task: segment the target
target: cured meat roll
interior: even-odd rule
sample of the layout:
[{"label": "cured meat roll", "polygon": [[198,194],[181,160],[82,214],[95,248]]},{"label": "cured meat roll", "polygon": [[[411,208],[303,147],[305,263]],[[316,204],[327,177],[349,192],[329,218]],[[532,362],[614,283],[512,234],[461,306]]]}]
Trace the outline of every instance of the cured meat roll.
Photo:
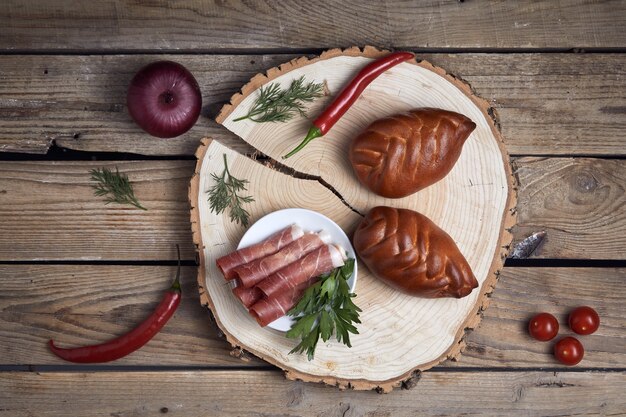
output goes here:
[{"label": "cured meat roll", "polygon": [[335,268],[343,266],[346,258],[345,251],[341,247],[334,245],[324,245],[295,262],[276,272],[260,282],[257,286],[267,299],[277,298],[285,293],[289,293],[302,284],[307,282],[309,279],[314,278],[331,271]]},{"label": "cured meat roll", "polygon": [[256,287],[247,288],[239,287],[235,287],[232,291],[242,303],[246,308],[250,308],[254,304],[261,299],[263,295],[261,291]]},{"label": "cured meat roll", "polygon": [[314,250],[322,246],[330,240],[328,233],[323,231],[319,233],[308,233],[283,248],[274,254],[266,257],[260,258],[248,263],[233,268],[232,272],[235,276],[238,287],[249,288],[258,283],[273,273],[283,268]]},{"label": "cured meat roll", "polygon": [[235,279],[235,275],[232,268],[275,253],[281,249],[304,235],[304,231],[298,225],[292,225],[277,232],[266,239],[256,244],[235,251],[216,260],[216,264],[227,280]]},{"label": "cured meat roll", "polygon": [[451,237],[424,215],[411,210],[380,206],[370,210],[358,226],[353,238],[354,248],[361,259],[374,275],[389,285],[410,295],[430,298],[453,297],[459,298],[467,296],[479,285],[467,261]]},{"label": "cured meat roll", "polygon": [[296,305],[307,288],[315,283],[317,277],[313,277],[307,281],[288,291],[282,293],[276,297],[266,298],[262,298],[249,308],[249,312],[257,321],[260,326],[264,327],[275,320],[283,316]]}]

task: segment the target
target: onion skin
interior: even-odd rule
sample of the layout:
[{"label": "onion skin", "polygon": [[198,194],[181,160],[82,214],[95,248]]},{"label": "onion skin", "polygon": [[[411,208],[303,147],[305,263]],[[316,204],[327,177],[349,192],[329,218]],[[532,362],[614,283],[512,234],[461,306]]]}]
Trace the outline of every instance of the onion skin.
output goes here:
[{"label": "onion skin", "polygon": [[172,61],[156,61],[144,67],[135,75],[130,84],[127,95],[127,104],[130,115],[137,124],[150,135],[162,138],[170,138],[178,136],[189,130],[197,121],[201,111],[202,99],[199,86],[195,78],[184,66]]}]

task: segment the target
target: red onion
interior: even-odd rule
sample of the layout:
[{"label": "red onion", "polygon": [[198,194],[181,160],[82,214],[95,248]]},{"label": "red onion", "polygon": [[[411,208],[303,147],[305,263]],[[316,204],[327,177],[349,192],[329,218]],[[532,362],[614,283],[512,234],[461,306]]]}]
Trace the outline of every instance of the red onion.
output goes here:
[{"label": "red onion", "polygon": [[190,129],[196,122],[200,113],[202,101],[200,89],[196,80],[186,68],[176,62],[168,61],[157,61],[144,67],[135,75],[130,84],[127,96],[127,103],[130,115],[137,124],[148,133],[156,137],[169,138],[181,135]]}]

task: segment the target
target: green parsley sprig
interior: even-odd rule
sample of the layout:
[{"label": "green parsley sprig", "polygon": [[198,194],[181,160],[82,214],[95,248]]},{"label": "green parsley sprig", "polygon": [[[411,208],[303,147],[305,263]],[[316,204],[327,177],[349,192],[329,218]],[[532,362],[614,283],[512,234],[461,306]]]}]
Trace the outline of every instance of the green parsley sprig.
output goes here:
[{"label": "green parsley sprig", "polygon": [[259,95],[248,114],[244,116],[234,119],[234,122],[246,119],[261,123],[266,122],[285,122],[292,119],[297,113],[306,118],[304,103],[312,102],[316,98],[323,96],[323,83],[316,83],[310,82],[305,84],[304,75],[298,79],[293,80],[289,88],[285,90],[281,88],[278,83],[273,83],[265,87],[261,87]]},{"label": "green parsley sprig", "polygon": [[302,298],[294,308],[286,314],[295,318],[295,322],[291,329],[286,333],[286,337],[294,339],[300,338],[300,343],[288,353],[307,353],[308,360],[313,360],[317,343],[320,337],[326,343],[334,333],[337,340],[351,348],[349,333],[359,334],[353,323],[360,323],[359,314],[362,310],[351,300],[357,295],[350,292],[347,282],[354,269],[354,259],[350,258],[342,267],[336,269],[330,273],[321,277],[319,281],[306,290]]},{"label": "green parsley sprig", "polygon": [[113,172],[107,168],[91,169],[91,180],[98,183],[92,185],[95,190],[94,193],[97,196],[106,196],[105,204],[114,203],[132,205],[143,210],[148,210],[141,205],[135,196],[132,186],[126,174],[120,174],[118,168]]},{"label": "green parsley sprig", "polygon": [[230,207],[229,214],[230,220],[242,224],[245,228],[248,224],[250,214],[241,206],[245,203],[253,202],[255,200],[250,196],[244,196],[237,194],[242,191],[247,191],[248,180],[241,180],[232,176],[228,168],[227,158],[226,154],[223,154],[224,164],[224,169],[220,177],[214,173],[210,174],[216,183],[208,190],[210,209],[218,215]]}]

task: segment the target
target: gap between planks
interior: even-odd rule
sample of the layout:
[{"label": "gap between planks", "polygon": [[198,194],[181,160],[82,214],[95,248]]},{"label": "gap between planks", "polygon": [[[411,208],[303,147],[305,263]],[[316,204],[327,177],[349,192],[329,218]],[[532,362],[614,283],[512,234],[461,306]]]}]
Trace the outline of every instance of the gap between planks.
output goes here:
[{"label": "gap between planks", "polygon": [[[52,56],[75,56],[79,55],[102,56],[127,55],[196,55],[215,56],[228,55],[232,56],[255,57],[266,55],[319,55],[326,50],[333,49],[334,45],[318,48],[290,48],[286,47],[276,48],[246,48],[204,49],[200,48],[167,50],[157,49],[112,49],[108,50],[96,49],[67,49],[26,49],[0,50],[0,56],[10,56],[14,55],[35,56],[47,55]],[[419,54],[496,54],[504,55],[517,54],[615,54],[626,53],[626,47],[593,47],[573,46],[571,47],[544,47],[530,48],[526,47],[512,48],[469,47],[465,48],[453,47],[405,47],[391,48],[395,50],[401,50],[413,52]]]},{"label": "gap between planks", "polygon": [[[202,366],[174,365],[170,366],[154,365],[126,365],[120,366],[110,365],[5,365],[0,365],[0,373],[17,372],[51,373],[56,372],[72,373],[91,372],[183,372],[218,372],[227,371],[274,372],[282,374],[282,370],[272,365],[260,365],[240,366],[232,365]],[[535,372],[558,373],[575,373],[579,372],[606,373],[626,372],[626,367],[611,367],[607,368],[583,367],[504,367],[500,368],[490,367],[451,367],[443,365],[431,368],[423,372],[434,373],[472,373]]]}]

